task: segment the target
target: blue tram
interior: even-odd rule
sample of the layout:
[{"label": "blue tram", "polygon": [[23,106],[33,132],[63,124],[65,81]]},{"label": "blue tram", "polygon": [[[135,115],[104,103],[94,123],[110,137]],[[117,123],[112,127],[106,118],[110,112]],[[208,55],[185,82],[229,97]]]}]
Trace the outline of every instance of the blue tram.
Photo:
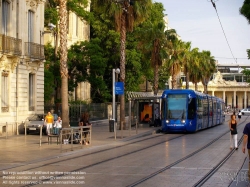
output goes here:
[{"label": "blue tram", "polygon": [[224,112],[225,104],[222,99],[192,90],[182,90],[184,89],[178,90],[165,90],[162,95],[161,113],[162,123],[162,132],[194,132],[211,127],[216,125],[221,124],[225,121],[225,117]]}]

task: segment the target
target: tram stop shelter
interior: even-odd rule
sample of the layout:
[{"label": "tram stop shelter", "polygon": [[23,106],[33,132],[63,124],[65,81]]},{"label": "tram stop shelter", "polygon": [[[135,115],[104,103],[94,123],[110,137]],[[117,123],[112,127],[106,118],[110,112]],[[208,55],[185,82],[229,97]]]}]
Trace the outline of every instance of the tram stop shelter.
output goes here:
[{"label": "tram stop shelter", "polygon": [[127,98],[129,102],[129,117],[128,121],[129,127],[130,128],[133,126],[138,127],[138,124],[147,124],[150,126],[160,126],[161,124],[160,116],[161,102],[161,96],[157,95],[153,95],[153,93],[149,92],[128,92],[127,94]]}]

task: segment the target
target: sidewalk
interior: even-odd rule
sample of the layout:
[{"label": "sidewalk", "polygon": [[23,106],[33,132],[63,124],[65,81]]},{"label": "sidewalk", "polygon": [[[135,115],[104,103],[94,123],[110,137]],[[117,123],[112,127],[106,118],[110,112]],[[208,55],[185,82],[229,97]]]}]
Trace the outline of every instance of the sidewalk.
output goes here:
[{"label": "sidewalk", "polygon": [[[23,135],[9,136],[7,139],[2,137],[0,140],[1,157],[0,166],[0,170],[8,169],[21,164],[25,164],[36,163],[36,161],[54,157],[72,154],[76,151],[78,152],[80,151],[107,146],[112,146],[120,144],[124,141],[128,141],[137,137],[149,135],[155,132],[155,131],[161,127],[150,127],[147,125],[139,125],[136,135],[136,129],[132,127],[131,131],[127,130],[117,130],[116,140],[114,132],[109,132],[109,125],[106,123],[100,123],[92,122],[92,130],[91,145],[73,144],[73,152],[70,148],[70,145],[63,145],[63,149],[61,152],[61,145],[56,143],[56,139],[53,139],[52,144],[48,144],[47,136],[42,136],[41,146],[40,143],[40,135]],[[68,146],[67,150],[64,148]]]}]

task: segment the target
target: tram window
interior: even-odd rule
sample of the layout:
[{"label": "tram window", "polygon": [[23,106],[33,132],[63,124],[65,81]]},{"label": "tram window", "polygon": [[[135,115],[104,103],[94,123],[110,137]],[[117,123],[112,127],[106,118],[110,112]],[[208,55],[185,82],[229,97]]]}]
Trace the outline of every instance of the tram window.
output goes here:
[{"label": "tram window", "polygon": [[201,107],[202,106],[202,102],[200,98],[197,99],[198,107]]},{"label": "tram window", "polygon": [[196,108],[196,104],[195,106],[196,102],[196,98],[195,100],[194,97],[188,105],[188,119],[194,119],[195,118]]},{"label": "tram window", "polygon": [[184,94],[180,94],[176,95],[168,95],[167,102],[167,107],[166,112],[167,110],[167,115],[166,115],[168,119],[185,119],[186,117],[186,112],[187,96]]}]

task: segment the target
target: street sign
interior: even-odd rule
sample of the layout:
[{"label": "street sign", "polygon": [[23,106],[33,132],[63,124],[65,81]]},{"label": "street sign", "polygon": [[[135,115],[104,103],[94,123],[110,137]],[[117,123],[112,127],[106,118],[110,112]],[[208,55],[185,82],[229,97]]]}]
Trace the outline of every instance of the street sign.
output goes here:
[{"label": "street sign", "polygon": [[118,95],[123,95],[124,93],[124,83],[122,82],[115,82],[115,94]]}]

